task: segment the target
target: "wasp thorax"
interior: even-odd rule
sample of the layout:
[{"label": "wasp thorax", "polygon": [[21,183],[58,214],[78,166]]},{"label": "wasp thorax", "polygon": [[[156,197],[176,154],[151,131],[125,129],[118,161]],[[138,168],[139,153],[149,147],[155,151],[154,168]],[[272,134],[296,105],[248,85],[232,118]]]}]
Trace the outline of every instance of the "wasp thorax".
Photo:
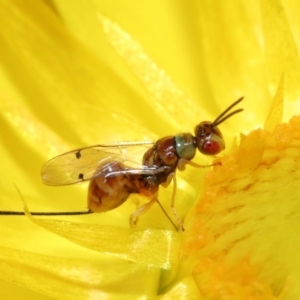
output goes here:
[{"label": "wasp thorax", "polygon": [[197,147],[200,152],[206,155],[215,155],[225,149],[225,146],[222,135],[219,129],[215,126],[213,126],[213,122],[205,121],[196,126],[195,131],[196,145]]}]

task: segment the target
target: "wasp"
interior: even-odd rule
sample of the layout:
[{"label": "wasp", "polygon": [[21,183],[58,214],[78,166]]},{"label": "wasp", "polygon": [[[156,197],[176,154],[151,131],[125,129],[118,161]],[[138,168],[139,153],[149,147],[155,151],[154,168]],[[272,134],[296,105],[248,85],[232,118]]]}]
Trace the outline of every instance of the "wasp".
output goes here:
[{"label": "wasp", "polygon": [[[158,192],[160,185],[167,187],[173,180],[173,192],[171,202],[171,208],[181,230],[185,230],[175,208],[176,170],[184,171],[186,164],[195,167],[207,167],[191,162],[197,151],[205,155],[216,155],[226,148],[224,140],[218,125],[233,115],[242,111],[244,109],[238,109],[231,112],[232,108],[242,101],[243,96],[231,105],[212,122],[208,121],[202,122],[195,127],[194,134],[188,133],[181,133],[174,136],[169,136],[161,138],[155,142],[148,141],[115,143],[111,145],[97,145],[76,149],[57,156],[46,162],[41,171],[42,180],[47,185],[56,186],[69,185],[89,181],[88,194],[88,211],[71,213],[32,213],[34,214],[45,215],[94,213],[105,212],[113,209],[124,203],[131,194],[139,194],[148,197],[149,201],[140,207],[130,215],[130,226],[134,226],[140,216],[149,210],[154,203],[158,203],[166,214],[158,199]],[[143,152],[142,160],[137,160],[137,152]],[[175,227],[174,223],[167,215]]]}]

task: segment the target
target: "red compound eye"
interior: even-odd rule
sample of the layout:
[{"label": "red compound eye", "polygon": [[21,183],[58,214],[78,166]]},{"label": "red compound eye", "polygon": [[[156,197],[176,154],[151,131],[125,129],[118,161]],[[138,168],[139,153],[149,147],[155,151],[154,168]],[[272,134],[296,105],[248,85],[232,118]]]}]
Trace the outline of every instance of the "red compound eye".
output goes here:
[{"label": "red compound eye", "polygon": [[225,145],[222,137],[220,132],[216,132],[218,133],[213,133],[203,138],[198,138],[197,142],[197,146],[200,152],[206,155],[215,155],[225,149]]},{"label": "red compound eye", "polygon": [[213,155],[217,154],[224,149],[224,145],[223,144],[213,140],[209,140],[205,142],[202,147],[202,151],[201,152],[207,155]]}]

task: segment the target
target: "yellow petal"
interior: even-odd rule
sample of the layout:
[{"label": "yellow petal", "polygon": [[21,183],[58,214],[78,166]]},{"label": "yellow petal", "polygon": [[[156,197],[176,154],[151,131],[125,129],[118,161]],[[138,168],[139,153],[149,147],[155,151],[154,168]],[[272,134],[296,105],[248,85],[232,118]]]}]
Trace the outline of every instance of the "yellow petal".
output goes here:
[{"label": "yellow petal", "polygon": [[283,74],[280,81],[276,94],[274,98],[273,103],[265,122],[264,129],[266,129],[270,131],[274,130],[274,129],[278,123],[279,125],[282,121],[283,115],[284,92],[284,74]]},{"label": "yellow petal", "polygon": [[[32,217],[24,201],[24,210],[28,218],[34,223],[48,230],[68,239],[73,242],[88,248],[104,253],[110,254],[117,257],[143,265],[148,266],[165,269],[177,269],[177,254],[180,241],[178,233],[165,230],[140,230],[128,229],[117,227],[92,224],[93,225],[86,224],[63,221],[51,220],[40,220]],[[168,257],[165,253],[169,253]]]},{"label": "yellow petal", "polygon": [[[142,266],[106,256],[102,261],[93,261],[65,258],[58,258],[40,255],[33,253],[17,251],[9,248],[0,247],[1,272],[0,279],[16,284],[23,288],[29,288],[35,292],[45,295],[53,299],[104,299],[128,299],[128,295],[135,297],[136,295],[143,294],[148,297],[153,297],[156,292],[158,279],[160,275],[159,269]],[[32,293],[29,299],[49,299]],[[19,299],[25,299],[23,290],[19,289],[22,293]],[[144,284],[141,284],[140,277],[144,278]]]}]

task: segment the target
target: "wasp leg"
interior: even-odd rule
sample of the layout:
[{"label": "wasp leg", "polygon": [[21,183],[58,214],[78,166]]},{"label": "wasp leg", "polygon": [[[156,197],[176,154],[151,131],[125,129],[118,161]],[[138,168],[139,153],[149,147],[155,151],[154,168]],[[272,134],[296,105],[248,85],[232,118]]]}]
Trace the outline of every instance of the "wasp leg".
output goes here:
[{"label": "wasp leg", "polygon": [[182,171],[185,170],[185,166],[188,165],[189,165],[196,168],[203,168],[210,167],[218,165],[222,165],[222,163],[221,162],[217,162],[212,164],[206,165],[200,165],[194,162],[184,159],[180,159],[177,165],[178,170]]},{"label": "wasp leg", "polygon": [[165,188],[169,186],[169,185],[172,181],[175,175],[175,173],[173,172],[169,174],[166,181],[162,183],[161,182],[161,186],[163,186]]},{"label": "wasp leg", "polygon": [[143,205],[130,215],[130,225],[132,229],[136,224],[139,216],[147,212],[152,206],[155,202],[157,202],[163,212],[172,224],[176,230],[178,230],[177,226],[174,223],[161,204],[159,200],[155,197],[150,201]]},{"label": "wasp leg", "polygon": [[129,219],[131,228],[135,227],[136,224],[138,220],[139,216],[140,216],[148,211],[157,200],[156,198],[152,198],[152,200],[146,203],[140,207],[133,213],[131,214]]},{"label": "wasp leg", "polygon": [[132,197],[131,200],[133,203],[134,205],[135,203],[136,209],[137,210],[138,210],[140,205],[140,200],[135,197]]},{"label": "wasp leg", "polygon": [[184,227],[182,222],[179,217],[175,208],[175,199],[177,187],[176,175],[175,172],[173,172],[169,174],[166,182],[168,186],[168,184],[172,181],[173,181],[173,188],[171,202],[171,208],[174,215],[178,224],[180,229],[183,231],[184,231]]}]

